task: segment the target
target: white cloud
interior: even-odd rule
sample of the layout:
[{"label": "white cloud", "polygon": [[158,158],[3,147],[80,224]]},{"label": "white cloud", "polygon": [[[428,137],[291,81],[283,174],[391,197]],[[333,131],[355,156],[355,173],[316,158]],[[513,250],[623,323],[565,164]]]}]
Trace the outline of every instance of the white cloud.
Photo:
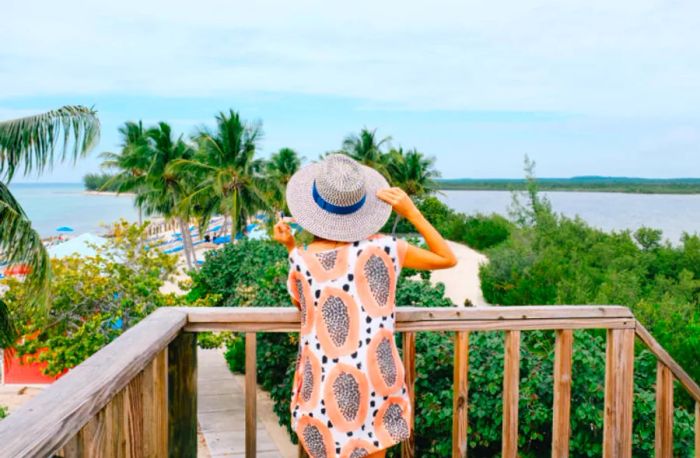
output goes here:
[{"label": "white cloud", "polygon": [[544,110],[628,114],[681,114],[695,111],[700,101],[700,30],[696,21],[700,13],[700,2],[660,0],[487,2],[439,1],[428,2],[368,1],[345,3],[315,1],[275,2],[127,0],[117,2],[51,1],[3,4],[3,26],[0,30],[0,98],[37,95],[126,93],[171,96],[205,96],[260,91],[289,92],[350,97],[411,109],[481,109]]}]

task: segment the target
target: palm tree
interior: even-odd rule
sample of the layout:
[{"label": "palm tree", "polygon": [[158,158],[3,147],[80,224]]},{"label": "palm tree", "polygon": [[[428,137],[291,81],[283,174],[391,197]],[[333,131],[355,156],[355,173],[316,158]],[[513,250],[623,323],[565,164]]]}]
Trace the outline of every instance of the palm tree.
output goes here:
[{"label": "palm tree", "polygon": [[183,241],[186,262],[188,267],[192,268],[196,266],[193,244],[189,228],[189,221],[193,215],[192,208],[188,205],[183,205],[183,201],[191,193],[193,180],[186,170],[175,170],[170,166],[177,161],[189,160],[193,157],[194,149],[180,137],[174,138],[171,126],[164,122],[160,122],[156,127],[149,128],[145,133],[147,144],[148,167],[135,199],[136,205],[144,210],[147,215],[157,214],[169,220],[173,219],[178,223]]},{"label": "palm tree", "polygon": [[[22,263],[30,266],[31,272],[27,279],[32,287],[34,302],[26,306],[46,310],[50,270],[48,255],[38,233],[33,229],[30,221],[18,202],[12,195],[8,186],[16,172],[21,171],[25,176],[32,173],[40,173],[55,163],[70,158],[74,161],[88,153],[95,145],[99,138],[100,125],[95,109],[79,106],[65,106],[56,110],[33,116],[0,122],[0,252],[8,263]],[[12,346],[16,335],[16,330],[6,306],[0,299],[0,347]]]},{"label": "palm tree", "polygon": [[269,208],[265,192],[269,187],[264,174],[264,161],[255,158],[259,140],[262,136],[262,130],[258,124],[251,125],[243,121],[238,113],[231,110],[227,113],[220,112],[216,117],[216,128],[212,130],[203,127],[194,138],[198,147],[194,158],[175,161],[173,167],[177,169],[186,168],[199,177],[199,181],[188,198],[191,203],[208,201],[207,208],[202,208],[209,213],[203,217],[207,221],[216,212],[229,216],[232,227],[231,234],[235,236],[239,228],[244,226],[250,217],[260,210]]},{"label": "palm tree", "polygon": [[[129,121],[118,129],[122,138],[121,145],[121,151],[117,153],[111,152],[104,152],[99,156],[103,159],[102,168],[118,170],[116,174],[102,186],[104,190],[116,183],[118,185],[117,193],[128,192],[133,192],[137,194],[144,188],[151,159],[151,152],[145,130],[141,121],[137,123]],[[142,207],[137,205],[138,210],[139,224],[142,224]]]},{"label": "palm tree", "polygon": [[359,162],[367,166],[374,168],[388,178],[387,165],[386,161],[387,157],[382,148],[389,145],[392,137],[385,137],[378,140],[376,129],[370,130],[364,127],[358,135],[352,134],[346,137],[342,146],[342,151]]},{"label": "palm tree", "polygon": [[274,153],[266,164],[266,170],[270,187],[268,191],[269,199],[275,210],[287,210],[285,198],[285,188],[291,177],[300,168],[302,159],[297,152],[290,148],[282,148],[276,153]]},{"label": "palm tree", "polygon": [[[427,157],[414,148],[405,152],[400,146],[398,149],[393,149],[388,152],[386,156],[386,169],[391,186],[401,187],[409,196],[416,198],[420,198],[433,193],[436,189],[438,184],[433,180],[441,175],[435,168],[435,157]],[[399,215],[396,215],[392,231],[394,232],[400,219]]]},{"label": "palm tree", "polygon": [[403,148],[391,149],[387,155],[387,170],[391,185],[402,188],[409,196],[419,198],[434,192],[437,187],[437,183],[433,180],[441,175],[435,168],[435,158],[426,156],[414,148],[404,152]]}]

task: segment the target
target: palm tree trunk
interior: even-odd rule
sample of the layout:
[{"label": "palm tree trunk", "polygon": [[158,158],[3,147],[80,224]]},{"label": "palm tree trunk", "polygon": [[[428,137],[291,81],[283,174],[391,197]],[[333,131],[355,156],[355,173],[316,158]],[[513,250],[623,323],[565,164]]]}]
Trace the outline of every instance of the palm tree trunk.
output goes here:
[{"label": "palm tree trunk", "polygon": [[178,223],[180,228],[180,232],[182,236],[183,242],[183,248],[185,259],[188,269],[193,269],[192,262],[190,256],[189,247],[187,242],[187,238],[186,231],[188,232],[188,227],[185,226],[185,223],[182,218],[177,218]]},{"label": "palm tree trunk", "polygon": [[189,221],[187,224],[185,235],[186,233],[186,237],[183,237],[183,241],[187,240],[187,246],[189,250],[193,266],[196,270],[198,267],[192,236],[189,227]]},{"label": "palm tree trunk", "polygon": [[224,220],[222,226],[221,232],[221,236],[225,236],[227,232],[228,228],[228,215],[226,214],[224,214]]}]

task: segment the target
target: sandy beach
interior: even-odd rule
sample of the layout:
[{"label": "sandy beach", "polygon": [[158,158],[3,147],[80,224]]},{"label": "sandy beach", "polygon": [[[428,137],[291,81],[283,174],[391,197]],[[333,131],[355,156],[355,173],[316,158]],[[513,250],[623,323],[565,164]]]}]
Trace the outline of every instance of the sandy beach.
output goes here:
[{"label": "sandy beach", "polygon": [[432,271],[431,280],[433,283],[442,282],[445,286],[445,295],[452,300],[455,305],[463,307],[467,298],[473,306],[490,306],[485,300],[480,286],[479,269],[480,265],[488,262],[488,257],[465,245],[451,241],[447,241],[458,259],[457,265],[449,269]]}]

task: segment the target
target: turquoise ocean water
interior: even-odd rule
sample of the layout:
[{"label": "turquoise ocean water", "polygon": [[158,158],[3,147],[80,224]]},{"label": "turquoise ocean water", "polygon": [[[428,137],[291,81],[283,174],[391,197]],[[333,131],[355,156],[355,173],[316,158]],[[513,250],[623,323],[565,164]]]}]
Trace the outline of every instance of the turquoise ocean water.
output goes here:
[{"label": "turquoise ocean water", "polygon": [[[579,215],[590,224],[605,230],[635,229],[641,226],[647,226],[662,229],[666,238],[676,243],[683,232],[700,232],[700,195],[686,195],[565,192],[551,192],[546,194],[551,200],[554,210],[570,216]],[[9,187],[30,217],[35,228],[44,236],[56,234],[55,229],[61,226],[69,226],[75,229],[75,233],[92,232],[101,233],[101,223],[108,223],[121,218],[136,222],[137,216],[131,196],[86,195],[81,184],[14,184]],[[508,191],[445,191],[440,198],[456,210],[468,213],[482,212],[506,214],[512,197]]]},{"label": "turquoise ocean water", "polygon": [[100,224],[108,223],[124,218],[130,221],[137,221],[137,213],[133,206],[133,199],[129,196],[86,195],[82,184],[10,184],[10,190],[19,202],[31,220],[34,227],[43,236],[56,235],[55,229],[61,226],[68,226],[75,229],[74,235],[86,232],[100,233],[105,231]]}]

